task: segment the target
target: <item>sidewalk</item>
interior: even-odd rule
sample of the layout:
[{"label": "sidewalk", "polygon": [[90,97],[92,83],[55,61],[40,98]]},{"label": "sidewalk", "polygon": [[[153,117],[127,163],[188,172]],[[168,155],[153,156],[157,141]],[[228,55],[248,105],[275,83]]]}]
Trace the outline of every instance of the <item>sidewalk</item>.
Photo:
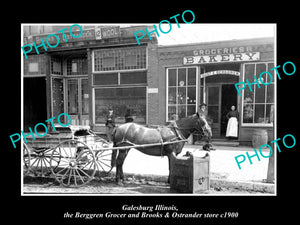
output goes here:
[{"label": "sidewalk", "polygon": [[[240,164],[241,168],[240,170],[234,158],[234,157],[243,154],[245,155],[247,151],[251,157],[253,151],[253,147],[241,146],[236,147],[222,146],[216,146],[216,151],[209,151],[210,157],[210,175],[211,183],[217,183],[222,186],[226,184],[235,187],[245,186],[245,188],[256,188],[263,189],[274,190],[274,184],[266,184],[265,181],[267,177],[268,163],[270,159],[260,157],[260,161],[255,157],[251,158],[253,163],[252,166],[247,158],[245,162]],[[131,149],[124,163],[123,168],[124,173],[126,174],[155,177],[167,177],[169,173],[168,164],[168,157],[155,157],[146,155],[134,149]],[[192,145],[186,145],[180,155],[184,155],[186,151],[190,151],[196,156],[203,157],[206,153],[206,151],[196,149],[198,148],[202,149],[202,146]],[[263,150],[264,154],[267,155],[267,150]]]}]

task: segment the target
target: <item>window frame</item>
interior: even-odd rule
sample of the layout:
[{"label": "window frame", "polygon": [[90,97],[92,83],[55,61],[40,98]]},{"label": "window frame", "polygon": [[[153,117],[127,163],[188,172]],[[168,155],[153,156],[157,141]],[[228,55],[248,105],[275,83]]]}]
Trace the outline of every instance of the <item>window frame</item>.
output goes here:
[{"label": "window frame", "polygon": [[[244,120],[244,104],[245,106],[244,99],[244,95],[245,89],[243,89],[242,93],[241,116],[241,126],[244,127],[273,127],[275,122],[276,100],[277,80],[277,76],[275,76],[275,72],[274,70],[273,81],[274,82],[270,83],[274,85],[274,102],[272,103],[267,103],[266,98],[267,100],[267,95],[268,85],[265,86],[265,99],[263,103],[256,103],[255,100],[255,94],[256,89],[255,88],[252,92],[253,94],[253,98],[254,102],[252,103],[254,107],[253,108],[253,123],[247,123],[243,122]],[[255,116],[255,106],[256,104],[260,105],[264,105],[265,107],[264,112],[264,119],[265,119],[267,107],[266,106],[269,105],[274,105],[274,115],[273,122],[271,123],[256,123],[254,122]],[[265,70],[270,72],[270,68],[268,68],[268,64],[273,63],[275,68],[275,66],[276,66],[274,61],[264,61],[260,62],[251,62],[243,63],[242,67],[243,71],[242,76],[242,81],[245,82],[245,66],[250,64],[254,64],[254,68],[255,73],[256,73],[256,68],[257,64],[265,64],[267,69],[268,70]],[[254,75],[252,76],[256,76],[258,80],[261,85],[265,84],[261,84],[259,77],[260,74],[252,74]],[[250,88],[247,85],[246,88]],[[255,86],[250,86],[253,87]]]},{"label": "window frame", "polygon": [[[177,103],[177,96],[176,99],[176,104],[169,104],[169,69],[176,69],[176,73],[178,78],[178,70],[181,69],[186,69],[186,75],[189,73],[187,72],[189,68],[195,68],[196,70],[196,84],[194,85],[188,85],[188,82],[186,86],[186,96],[188,92],[187,89],[187,87],[195,87],[196,102],[195,107],[195,112],[197,112],[199,101],[199,77],[198,75],[199,71],[199,67],[197,66],[176,66],[174,67],[167,67],[165,68],[166,72],[166,112],[165,119],[166,117],[166,122],[172,121],[174,120],[169,120],[168,116],[169,110],[169,106],[176,106],[176,110],[178,113],[178,106],[181,105]],[[172,87],[176,87],[176,94],[178,89],[178,85],[176,82],[176,86],[170,86]],[[186,106],[186,114],[187,112],[187,108],[189,105],[186,101],[186,104],[182,104]],[[190,104],[190,105],[194,105],[195,104]]]},{"label": "window frame", "polygon": [[[148,48],[146,45],[142,45],[140,46],[136,46],[122,47],[110,48],[106,48],[94,49],[92,52],[92,73],[94,74],[101,73],[118,72],[138,71],[148,70]],[[112,49],[118,49],[125,50],[130,48],[145,48],[145,57],[146,55],[145,62],[145,68],[131,69],[124,69],[106,70],[95,70],[95,51],[99,50],[103,50],[103,51],[107,50],[108,51]]]},{"label": "window frame", "polygon": [[[119,87],[136,86],[147,86],[148,81],[147,80],[147,70],[143,69],[144,70],[138,70],[114,71],[106,71],[99,73],[93,73],[92,76],[92,86],[95,87]],[[134,83],[122,84],[121,81],[121,74],[127,72],[125,73],[136,72],[145,72],[146,80],[146,82],[144,83]],[[103,85],[99,84],[95,84],[94,80],[95,76],[95,75],[102,74],[109,74],[109,73],[113,74],[117,74],[118,78],[117,77],[118,81],[117,84],[105,84]]]},{"label": "window frame", "polygon": [[141,88],[145,88],[145,104],[146,108],[145,119],[145,124],[148,124],[148,86],[144,85],[140,85],[116,86],[100,86],[96,85],[98,86],[93,86],[92,91],[92,103],[93,117],[94,125],[99,126],[105,126],[105,123],[101,122],[96,122],[96,89],[106,89],[127,88],[136,88],[140,87]]}]

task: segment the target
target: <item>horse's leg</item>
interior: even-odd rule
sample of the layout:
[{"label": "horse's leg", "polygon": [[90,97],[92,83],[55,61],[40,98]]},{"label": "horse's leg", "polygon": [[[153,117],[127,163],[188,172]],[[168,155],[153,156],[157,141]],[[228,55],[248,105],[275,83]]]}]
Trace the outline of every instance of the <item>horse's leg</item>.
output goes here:
[{"label": "horse's leg", "polygon": [[170,183],[170,179],[171,169],[171,159],[169,154],[168,156],[169,170],[168,181],[166,182]]},{"label": "horse's leg", "polygon": [[125,149],[127,150],[119,150],[119,152],[116,162],[116,183],[120,185],[121,185],[123,180],[124,180],[123,167],[122,169],[124,161],[128,153],[129,149]]},{"label": "horse's leg", "polygon": [[172,160],[176,159],[176,156],[177,154],[173,152],[167,155],[168,156],[169,170],[168,181],[166,182],[170,183],[171,169],[172,164]]}]

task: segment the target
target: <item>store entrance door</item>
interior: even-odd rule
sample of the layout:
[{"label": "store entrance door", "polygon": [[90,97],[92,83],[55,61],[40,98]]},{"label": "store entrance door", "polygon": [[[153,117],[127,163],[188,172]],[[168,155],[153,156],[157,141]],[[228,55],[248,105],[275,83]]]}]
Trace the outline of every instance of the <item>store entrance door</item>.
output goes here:
[{"label": "store entrance door", "polygon": [[237,93],[234,84],[223,84],[217,83],[207,85],[207,106],[209,121],[211,125],[212,129],[213,137],[216,138],[221,138],[225,137],[228,119],[226,118],[226,114],[230,111],[230,107],[234,104],[237,109]]},{"label": "store entrance door", "polygon": [[210,123],[212,130],[213,137],[220,137],[220,129],[221,129],[220,125],[221,105],[221,84],[211,84],[207,86],[207,95],[206,93],[207,99],[208,121]]},{"label": "store entrance door", "polygon": [[222,84],[221,101],[221,125],[220,123],[221,128],[220,132],[222,137],[225,137],[226,133],[227,126],[228,120],[226,116],[229,111],[230,111],[232,105],[234,105],[236,108],[237,110],[237,92],[235,87],[234,84]]},{"label": "store entrance door", "polygon": [[67,79],[67,107],[68,115],[70,116],[72,125],[89,125],[89,100],[88,83],[88,79],[86,78],[69,78],[71,79]]}]

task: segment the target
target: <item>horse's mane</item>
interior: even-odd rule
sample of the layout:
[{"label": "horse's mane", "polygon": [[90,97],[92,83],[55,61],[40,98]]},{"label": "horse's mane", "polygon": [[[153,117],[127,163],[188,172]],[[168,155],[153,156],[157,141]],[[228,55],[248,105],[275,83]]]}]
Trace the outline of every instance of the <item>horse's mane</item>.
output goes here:
[{"label": "horse's mane", "polygon": [[184,129],[191,128],[195,126],[190,126],[190,124],[194,125],[195,124],[195,120],[200,120],[200,125],[202,122],[204,126],[206,120],[205,119],[204,117],[199,116],[199,114],[197,113],[195,114],[194,114],[190,116],[176,120],[176,124],[180,127]]}]

